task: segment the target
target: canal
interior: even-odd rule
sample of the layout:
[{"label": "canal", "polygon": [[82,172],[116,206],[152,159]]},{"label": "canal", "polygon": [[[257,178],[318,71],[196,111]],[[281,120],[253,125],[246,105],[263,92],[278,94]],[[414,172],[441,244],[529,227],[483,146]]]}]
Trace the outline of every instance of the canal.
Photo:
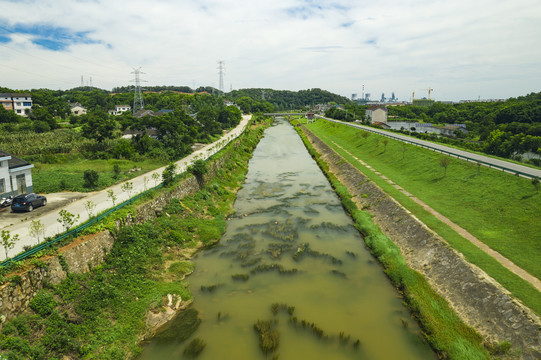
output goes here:
[{"label": "canal", "polygon": [[[251,158],[246,181],[235,202],[235,215],[229,220],[226,232],[217,246],[199,253],[194,259],[197,270],[187,278],[195,300],[190,310],[196,310],[201,321],[195,332],[185,342],[179,342],[174,336],[152,339],[139,359],[181,359],[188,344],[194,339],[199,339],[206,344],[198,359],[281,359],[436,359],[434,353],[422,339],[420,331],[382,270],[365,247],[362,239],[324,176],[305,148],[292,126],[285,120],[279,119],[266,133]],[[262,340],[253,327],[258,322]],[[267,355],[261,350],[260,341],[267,348]],[[173,320],[171,329],[176,328]]]}]

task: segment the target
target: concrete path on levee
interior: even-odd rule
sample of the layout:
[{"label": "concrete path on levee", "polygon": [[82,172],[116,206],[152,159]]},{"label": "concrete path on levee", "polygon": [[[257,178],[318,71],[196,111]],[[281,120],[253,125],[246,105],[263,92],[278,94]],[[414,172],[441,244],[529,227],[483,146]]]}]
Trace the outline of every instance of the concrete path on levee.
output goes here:
[{"label": "concrete path on levee", "polygon": [[[160,182],[162,173],[165,167],[163,167],[124,182],[119,183],[104,190],[87,193],[76,193],[72,195],[66,193],[46,195],[49,203],[44,207],[39,207],[32,213],[0,214],[0,229],[10,231],[12,235],[18,234],[20,239],[7,254],[12,257],[22,252],[24,246],[33,246],[37,244],[37,239],[30,235],[31,220],[39,220],[45,227],[45,232],[41,239],[45,237],[52,237],[65,231],[58,221],[59,211],[63,209],[80,217],[77,223],[81,224],[88,220],[89,216],[84,204],[89,200],[96,204],[94,215],[112,207],[112,202],[108,195],[108,190],[112,190],[117,197],[116,204],[123,202],[151,187],[157,185],[152,177],[153,172],[159,174]],[[252,115],[245,115],[237,127],[226,133],[219,140],[205,146],[182,159],[176,162],[177,168],[176,173],[182,173],[196,160],[201,159],[205,160],[217,152],[230,142],[243,133]],[[122,185],[127,182],[132,182],[133,188],[129,194],[121,189]],[[55,206],[55,200],[62,201],[66,205],[60,206]],[[5,253],[1,250],[0,260],[5,260]],[[2,215],[11,215],[5,217]]]},{"label": "concrete path on levee", "polygon": [[416,145],[429,148],[435,151],[440,151],[473,161],[474,162],[478,162],[485,166],[491,166],[500,169],[505,169],[507,172],[530,178],[537,178],[541,179],[541,170],[507,161],[486,156],[432,142],[423,140],[393,132],[383,130],[354,123],[345,122],[319,116],[318,117],[329,121],[338,123],[368,131]]},{"label": "concrete path on levee", "polygon": [[498,252],[494,250],[467,231],[420,200],[379,172],[366,163],[355,156],[339,145],[333,142],[334,145],[339,148],[361,164],[370,170],[390,184],[395,188],[423,207],[427,211],[446,224],[466,239],[497,261],[503,266],[532,285],[539,291],[541,292],[541,281],[537,278],[518,266]]}]

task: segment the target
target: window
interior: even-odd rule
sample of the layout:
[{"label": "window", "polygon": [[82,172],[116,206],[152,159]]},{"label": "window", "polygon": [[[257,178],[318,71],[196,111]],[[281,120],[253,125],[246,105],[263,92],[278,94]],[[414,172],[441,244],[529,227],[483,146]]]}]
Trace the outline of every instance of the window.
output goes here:
[{"label": "window", "polygon": [[6,192],[5,189],[5,179],[1,178],[3,179],[0,179],[0,194],[2,194]]},{"label": "window", "polygon": [[28,107],[32,106],[32,103],[30,102],[23,102],[23,106]]},{"label": "window", "polygon": [[22,110],[20,109],[15,110],[18,112],[16,113],[22,113]]}]

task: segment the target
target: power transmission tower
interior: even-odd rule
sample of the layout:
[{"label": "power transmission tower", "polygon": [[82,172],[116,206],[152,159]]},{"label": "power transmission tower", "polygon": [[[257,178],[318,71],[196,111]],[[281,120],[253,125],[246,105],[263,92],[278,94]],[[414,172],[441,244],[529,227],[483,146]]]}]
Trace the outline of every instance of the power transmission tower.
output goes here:
[{"label": "power transmission tower", "polygon": [[83,75],[81,75],[81,87],[84,87],[84,84]]},{"label": "power transmission tower", "polygon": [[92,78],[91,76],[90,78],[90,87],[92,88],[93,87]]},{"label": "power transmission tower", "polygon": [[140,110],[144,109],[144,105],[142,93],[141,88],[141,81],[145,82],[145,80],[141,80],[140,78],[140,74],[144,74],[145,73],[141,71],[141,68],[137,68],[131,73],[135,75],[135,79],[130,81],[135,82],[134,97],[133,114],[135,115],[136,112]]},{"label": "power transmission tower", "polygon": [[218,60],[219,79],[219,90],[223,93],[224,91],[223,78],[225,70],[225,65],[224,61],[220,60],[219,62]]}]

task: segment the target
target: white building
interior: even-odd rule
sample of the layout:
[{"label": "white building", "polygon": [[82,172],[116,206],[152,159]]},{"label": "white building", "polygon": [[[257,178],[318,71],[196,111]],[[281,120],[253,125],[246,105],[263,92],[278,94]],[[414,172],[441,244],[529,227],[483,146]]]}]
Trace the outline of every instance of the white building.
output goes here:
[{"label": "white building", "polygon": [[14,196],[25,193],[32,193],[33,189],[31,169],[34,166],[23,160],[2,151],[0,151],[0,197]]},{"label": "white building", "polygon": [[32,105],[32,100],[30,94],[16,93],[2,93],[0,96],[0,101],[6,110],[12,110],[18,115],[25,117],[27,116],[27,112],[31,111]]},{"label": "white building", "polygon": [[114,115],[116,116],[128,111],[131,111],[131,106],[129,105],[115,105],[115,107],[113,110],[109,110],[109,114]]},{"label": "white building", "polygon": [[386,107],[380,106],[370,106],[366,111],[366,119],[371,121],[369,122],[372,123],[372,124],[378,122],[386,124],[387,123],[387,119],[388,111]]}]

